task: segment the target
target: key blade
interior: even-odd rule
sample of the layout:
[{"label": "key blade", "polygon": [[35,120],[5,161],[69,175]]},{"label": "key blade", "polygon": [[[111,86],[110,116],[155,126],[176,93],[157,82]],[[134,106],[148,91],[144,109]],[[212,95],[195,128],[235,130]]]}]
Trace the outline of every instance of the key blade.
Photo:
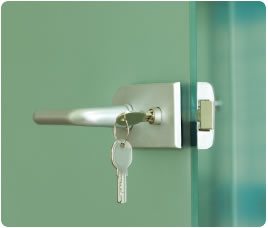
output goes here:
[{"label": "key blade", "polygon": [[118,116],[116,120],[116,123],[120,126],[126,126],[126,124],[125,117],[127,121],[129,126],[131,126],[142,122],[146,122],[147,121],[146,118],[147,117],[145,112],[130,112],[128,113],[123,113]]},{"label": "key blade", "polygon": [[126,179],[127,179],[125,174],[119,174],[118,177],[118,203],[122,203],[120,204],[126,203],[127,199],[126,201],[127,197],[126,197],[127,195],[127,191],[126,186],[127,188]]},{"label": "key blade", "polygon": [[118,182],[118,200],[117,198],[118,203],[126,203],[126,190],[127,192],[126,185],[126,179],[128,172],[128,167],[131,165],[132,161],[132,148],[131,144],[127,141],[123,140],[116,140],[113,145],[112,148],[111,152],[112,158],[112,162],[114,166],[117,170]]}]

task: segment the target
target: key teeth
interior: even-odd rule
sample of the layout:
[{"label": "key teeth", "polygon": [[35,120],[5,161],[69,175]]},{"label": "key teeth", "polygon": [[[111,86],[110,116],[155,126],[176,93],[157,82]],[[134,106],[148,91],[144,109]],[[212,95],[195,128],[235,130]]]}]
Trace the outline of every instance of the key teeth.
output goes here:
[{"label": "key teeth", "polygon": [[126,175],[119,175],[118,178],[118,203],[122,203],[120,204],[126,203]]}]

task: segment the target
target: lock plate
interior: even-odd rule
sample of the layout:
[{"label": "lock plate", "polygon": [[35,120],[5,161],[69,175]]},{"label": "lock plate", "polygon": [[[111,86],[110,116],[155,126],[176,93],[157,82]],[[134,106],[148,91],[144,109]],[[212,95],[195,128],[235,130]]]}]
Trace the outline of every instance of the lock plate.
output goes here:
[{"label": "lock plate", "polygon": [[197,122],[197,148],[200,149],[208,149],[212,146],[214,142],[215,124],[215,100],[213,88],[211,84],[206,82],[198,82],[197,85],[197,111],[198,115]]},{"label": "lock plate", "polygon": [[204,131],[209,131],[213,129],[213,106],[212,101],[208,100],[199,100],[199,107],[198,111],[199,117],[200,127],[199,125],[199,130]]},{"label": "lock plate", "polygon": [[150,124],[147,122],[140,123],[134,126],[130,133],[128,140],[134,148],[181,148],[181,95],[180,82],[174,83],[145,84],[123,86],[118,89],[113,100],[113,105],[118,105],[131,104],[133,111],[138,111],[145,112],[152,108],[160,108],[161,112],[161,122],[159,125]]}]

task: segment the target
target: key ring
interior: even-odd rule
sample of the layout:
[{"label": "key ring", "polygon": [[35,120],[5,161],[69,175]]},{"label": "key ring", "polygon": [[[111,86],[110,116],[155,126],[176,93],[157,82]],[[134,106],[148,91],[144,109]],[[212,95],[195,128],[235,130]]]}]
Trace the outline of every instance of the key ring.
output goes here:
[{"label": "key ring", "polygon": [[[125,143],[127,140],[129,136],[130,132],[130,131],[132,128],[132,127],[130,128],[128,124],[128,122],[126,118],[125,114],[124,112],[124,117],[123,121],[125,121],[127,130],[127,134],[125,138],[123,143],[121,144],[125,145]],[[113,133],[115,140],[118,140],[117,135],[117,130],[116,132],[117,125],[116,127],[116,122],[115,120],[113,131]]]}]

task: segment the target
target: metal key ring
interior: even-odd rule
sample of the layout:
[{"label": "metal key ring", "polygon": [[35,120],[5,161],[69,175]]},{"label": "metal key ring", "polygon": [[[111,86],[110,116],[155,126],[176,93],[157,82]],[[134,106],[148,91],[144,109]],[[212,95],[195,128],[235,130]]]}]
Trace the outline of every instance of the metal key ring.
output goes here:
[{"label": "metal key ring", "polygon": [[[125,143],[127,140],[129,136],[130,132],[130,131],[132,128],[133,127],[130,128],[128,124],[128,122],[125,116],[125,113],[124,115],[124,120],[126,124],[127,132],[127,134],[124,140],[123,144],[125,144]],[[116,123],[115,121],[114,125],[113,132],[115,140],[118,140],[116,128],[117,128]]]}]

